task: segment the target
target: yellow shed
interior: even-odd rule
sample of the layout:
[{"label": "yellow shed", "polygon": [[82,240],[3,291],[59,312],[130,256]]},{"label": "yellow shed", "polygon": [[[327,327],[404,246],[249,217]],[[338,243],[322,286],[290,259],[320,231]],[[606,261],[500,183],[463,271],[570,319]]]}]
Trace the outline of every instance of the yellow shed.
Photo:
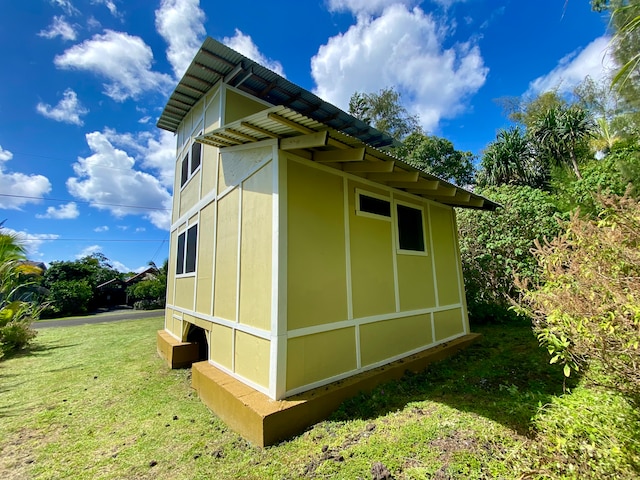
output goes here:
[{"label": "yellow shed", "polygon": [[[177,146],[165,326],[158,334],[158,350],[174,368],[200,361],[193,383],[207,403],[236,429],[258,444],[267,444],[295,431],[291,418],[276,422],[271,432],[261,432],[270,415],[255,407],[263,427],[243,425],[240,419],[254,414],[239,411],[253,402],[283,411],[340,382],[399,360],[470,337],[459,252],[454,207],[494,210],[496,203],[412,167],[385,152],[393,139],[209,37],[203,44],[166,105],[157,126],[177,134]],[[307,412],[298,430],[315,417]]]}]

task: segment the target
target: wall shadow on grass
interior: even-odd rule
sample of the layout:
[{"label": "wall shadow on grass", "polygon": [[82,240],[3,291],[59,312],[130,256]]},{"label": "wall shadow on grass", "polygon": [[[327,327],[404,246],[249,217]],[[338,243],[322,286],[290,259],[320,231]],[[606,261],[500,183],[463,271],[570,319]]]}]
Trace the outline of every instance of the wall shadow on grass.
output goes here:
[{"label": "wall shadow on grass", "polygon": [[[523,435],[530,435],[531,419],[541,405],[546,404],[552,397],[563,393],[564,377],[560,365],[550,365],[548,353],[539,346],[529,323],[521,322],[504,325],[486,325],[472,329],[483,335],[476,343],[450,358],[433,364],[425,371],[417,374],[408,372],[401,380],[385,383],[369,393],[363,393],[343,403],[339,410],[332,415],[331,420],[372,419],[400,409],[413,402],[432,401],[444,404],[462,411],[471,412],[498,422]],[[578,382],[578,378],[570,378],[565,387],[572,387]]]}]

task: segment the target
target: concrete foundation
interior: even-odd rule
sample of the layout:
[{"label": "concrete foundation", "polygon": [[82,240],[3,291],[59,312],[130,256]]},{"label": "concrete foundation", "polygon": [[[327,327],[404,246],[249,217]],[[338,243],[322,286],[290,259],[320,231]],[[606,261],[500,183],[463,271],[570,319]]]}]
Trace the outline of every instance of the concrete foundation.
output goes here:
[{"label": "concrete foundation", "polygon": [[157,331],[157,352],[167,363],[170,369],[183,368],[188,367],[199,360],[199,347],[198,343],[182,342],[176,339],[164,330]]},{"label": "concrete foundation", "polygon": [[302,432],[308,427],[326,418],[346,399],[354,396],[361,392],[367,392],[382,383],[401,378],[408,371],[418,372],[425,369],[429,364],[447,357],[468,346],[479,338],[480,334],[469,334],[460,338],[355,376],[278,401],[273,400],[223,372],[206,361],[192,364],[192,385],[204,403],[230,427],[251,442],[262,447],[274,444]]}]

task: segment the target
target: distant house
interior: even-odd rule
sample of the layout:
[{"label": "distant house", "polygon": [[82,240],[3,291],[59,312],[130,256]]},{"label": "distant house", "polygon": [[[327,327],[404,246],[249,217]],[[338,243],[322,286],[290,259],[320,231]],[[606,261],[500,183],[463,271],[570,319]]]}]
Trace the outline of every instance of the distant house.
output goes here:
[{"label": "distant house", "polygon": [[99,306],[109,308],[121,305],[133,306],[133,302],[129,297],[127,293],[127,288],[132,285],[144,280],[149,280],[155,278],[158,274],[158,268],[151,266],[134,275],[124,279],[114,278],[97,286],[98,298],[97,302]]},{"label": "distant house", "polygon": [[[454,207],[493,210],[496,204],[478,195],[409,166],[384,151],[393,139],[213,39],[206,40],[171,96],[157,125],[178,135],[172,219],[165,325],[158,335],[158,349],[173,367],[204,359],[193,381],[211,408],[257,443],[265,444],[282,435],[256,436],[237,422],[242,408],[256,391],[267,401],[287,399],[455,340],[467,338],[469,334]],[[229,382],[240,382],[236,392],[219,390]],[[231,398],[241,399],[237,411]],[[194,341],[206,348],[189,348]]]}]

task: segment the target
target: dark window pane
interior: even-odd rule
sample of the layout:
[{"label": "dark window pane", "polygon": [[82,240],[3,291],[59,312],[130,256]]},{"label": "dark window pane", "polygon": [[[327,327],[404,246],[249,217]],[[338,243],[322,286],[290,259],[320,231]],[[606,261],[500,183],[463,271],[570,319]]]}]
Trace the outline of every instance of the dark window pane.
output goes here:
[{"label": "dark window pane", "polygon": [[180,274],[184,273],[184,264],[185,242],[185,233],[183,233],[178,236],[177,257],[176,274]]},{"label": "dark window pane", "polygon": [[402,250],[421,251],[425,251],[422,215],[422,211],[418,209],[413,208],[402,205],[397,205],[397,216],[399,240],[399,248]]},{"label": "dark window pane", "polygon": [[196,267],[196,257],[197,235],[197,224],[188,229],[187,236],[186,256],[185,267],[185,273],[190,273],[195,271]]},{"label": "dark window pane", "polygon": [[189,165],[188,159],[188,155],[187,155],[183,158],[181,166],[181,186],[183,186],[187,181],[189,177],[189,170],[188,163]]},{"label": "dark window pane", "polygon": [[191,173],[193,174],[195,170],[199,167],[201,160],[202,144],[195,142],[191,148]]},{"label": "dark window pane", "polygon": [[360,211],[370,213],[387,217],[391,217],[390,208],[390,202],[388,201],[365,195],[361,194],[359,195],[360,203]]}]

